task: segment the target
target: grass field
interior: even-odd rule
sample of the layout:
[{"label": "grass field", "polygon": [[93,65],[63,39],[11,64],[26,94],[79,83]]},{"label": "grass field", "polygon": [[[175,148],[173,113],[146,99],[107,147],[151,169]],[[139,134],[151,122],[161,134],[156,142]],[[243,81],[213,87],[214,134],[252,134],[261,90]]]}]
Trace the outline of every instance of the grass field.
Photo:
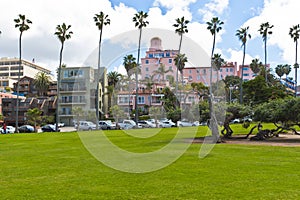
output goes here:
[{"label": "grass field", "polygon": [[[198,156],[201,144],[192,144],[182,157],[167,167],[154,172],[142,174],[134,174],[122,172],[109,168],[98,161],[86,150],[77,133],[16,134],[0,135],[0,199],[140,199],[278,199],[300,199],[300,172],[298,168],[300,164],[300,148],[294,147],[284,147],[217,144],[208,156],[202,160]],[[119,131],[111,131],[105,132],[114,143],[128,150],[138,152],[153,151],[167,144],[174,136],[177,128],[165,129],[159,134],[148,139],[133,139]],[[198,136],[207,133],[204,127],[200,127]],[[89,134],[100,134],[94,132]]]}]

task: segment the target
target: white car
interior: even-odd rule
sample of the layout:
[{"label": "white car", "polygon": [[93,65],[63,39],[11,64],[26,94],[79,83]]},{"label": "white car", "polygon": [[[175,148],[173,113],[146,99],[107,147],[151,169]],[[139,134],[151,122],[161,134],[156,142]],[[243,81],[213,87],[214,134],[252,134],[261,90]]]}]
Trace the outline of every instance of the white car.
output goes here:
[{"label": "white car", "polygon": [[181,120],[183,121],[177,121],[177,125],[178,127],[191,126],[199,126],[199,122],[198,121],[192,122],[190,122],[185,120]]},{"label": "white car", "polygon": [[[6,133],[15,133],[15,127],[11,126],[7,126],[6,129]],[[4,133],[4,131],[3,126],[1,129],[0,127],[0,132],[3,133]]]},{"label": "white car", "polygon": [[174,127],[175,125],[175,123],[171,121],[160,121],[158,125],[159,127],[166,128]]},{"label": "white car", "polygon": [[86,121],[80,121],[79,124],[79,128],[77,129],[82,130],[87,130],[91,131],[92,130],[96,130],[96,124],[92,123],[94,122]]},{"label": "white car", "polygon": [[139,121],[138,124],[145,128],[154,128],[157,126],[151,122],[144,120],[141,121]]},{"label": "white car", "polygon": [[116,125],[114,124],[110,121],[99,121],[99,127],[103,130],[115,130],[116,129]]}]

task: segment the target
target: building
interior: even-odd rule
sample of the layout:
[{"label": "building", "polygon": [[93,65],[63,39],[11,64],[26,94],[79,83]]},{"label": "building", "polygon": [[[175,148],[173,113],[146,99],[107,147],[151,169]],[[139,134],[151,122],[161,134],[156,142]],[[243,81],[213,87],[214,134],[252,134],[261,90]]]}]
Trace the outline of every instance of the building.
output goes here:
[{"label": "building", "polygon": [[[163,50],[162,46],[162,42],[160,38],[156,37],[155,37],[151,39],[150,43],[150,48],[146,52],[146,56],[143,58],[141,58],[141,78],[143,79],[147,78],[151,78],[155,81],[161,81],[169,78],[170,76],[175,77],[176,75],[176,66],[174,60],[175,56],[178,54],[178,50]],[[169,72],[164,75],[164,77],[162,77],[162,75],[156,73],[156,71],[162,64],[165,68],[165,70],[170,70]]]},{"label": "building", "polygon": [[[7,99],[17,98],[17,96],[13,94],[4,92],[0,92],[0,114],[3,115],[2,108],[2,99],[6,98]],[[25,99],[25,97],[20,97],[21,99]]]},{"label": "building", "polygon": [[[12,79],[16,80],[18,79],[19,71],[19,64],[20,66],[19,59],[17,58],[7,58],[5,57],[0,59],[0,77],[3,77]],[[20,77],[22,77],[26,76],[32,78],[34,78],[36,74],[40,73],[38,72],[43,72],[51,76],[51,71],[47,69],[35,64],[34,62],[30,62],[22,59],[21,62],[20,73]]]},{"label": "building", "polygon": [[[18,124],[18,125],[22,125],[28,123],[27,121],[26,114],[29,109],[38,108],[43,111],[42,115],[48,115],[46,116],[55,115],[53,114],[55,111],[55,107],[52,106],[55,105],[55,99],[46,97],[47,98],[41,98],[29,97],[31,98],[20,97],[19,100]],[[14,98],[3,98],[2,101],[2,110],[4,118],[4,120],[8,126],[9,125],[15,126],[16,124],[16,110],[17,98],[12,97]]]},{"label": "building", "polygon": [[32,97],[37,95],[37,90],[35,88],[34,83],[34,79],[30,77],[26,76],[25,76],[21,78],[20,78],[19,82],[14,83],[13,90],[14,90],[14,94],[17,94],[17,83],[19,83],[19,95],[22,96],[28,97]]},{"label": "building", "polygon": [[[72,108],[77,107],[81,107],[84,112],[85,116],[89,113],[95,113],[96,111],[95,105],[96,99],[96,86],[97,82],[96,75],[96,70],[91,67],[67,67],[61,69],[61,78],[60,87],[58,113],[59,111],[59,121],[68,125],[73,125],[73,121],[75,116],[72,112]],[[104,96],[105,94],[101,82],[99,82],[99,113],[104,114],[105,107],[105,103],[103,103]],[[102,74],[106,74],[106,70],[102,69],[103,73],[99,72]],[[103,75],[102,78],[105,78],[106,75]],[[107,79],[103,81],[107,83]]]},{"label": "building", "polygon": [[17,81],[17,80],[7,77],[0,77],[0,91],[5,92],[7,92],[11,90],[11,88],[15,87],[14,86],[14,83],[18,82]]}]

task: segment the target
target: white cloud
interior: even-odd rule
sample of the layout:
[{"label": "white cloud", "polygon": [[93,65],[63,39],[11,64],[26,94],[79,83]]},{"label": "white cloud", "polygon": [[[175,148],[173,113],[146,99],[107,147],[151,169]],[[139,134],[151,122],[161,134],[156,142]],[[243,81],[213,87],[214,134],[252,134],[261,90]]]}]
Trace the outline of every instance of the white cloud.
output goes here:
[{"label": "white cloud", "polygon": [[299,23],[299,18],[300,16],[299,11],[300,5],[300,1],[290,0],[265,0],[264,5],[261,11],[260,15],[252,18],[245,22],[244,26],[249,26],[251,35],[253,39],[257,37],[261,37],[259,34],[258,30],[261,23],[268,22],[272,25],[274,25],[273,32],[273,34],[268,37],[268,45],[275,45],[279,47],[283,52],[277,55],[282,56],[283,61],[291,64],[294,63],[295,55],[295,45],[289,35],[289,28]]},{"label": "white cloud", "polygon": [[210,21],[211,18],[223,14],[224,10],[229,7],[229,0],[212,0],[212,1],[204,5],[204,8],[199,9],[198,12],[203,15],[203,21]]},{"label": "white cloud", "polygon": [[157,6],[162,6],[168,9],[181,8],[186,9],[191,3],[195,3],[197,1],[195,0],[155,0],[154,4],[152,5]]},{"label": "white cloud", "polygon": [[[237,66],[242,65],[243,51],[244,50],[240,50],[228,49],[227,52],[228,54],[229,52],[230,56],[225,58],[226,61],[231,62],[237,62]],[[244,64],[246,65],[251,63],[254,58],[259,58],[259,56],[253,57],[250,55],[246,53],[245,56],[245,60]]]}]

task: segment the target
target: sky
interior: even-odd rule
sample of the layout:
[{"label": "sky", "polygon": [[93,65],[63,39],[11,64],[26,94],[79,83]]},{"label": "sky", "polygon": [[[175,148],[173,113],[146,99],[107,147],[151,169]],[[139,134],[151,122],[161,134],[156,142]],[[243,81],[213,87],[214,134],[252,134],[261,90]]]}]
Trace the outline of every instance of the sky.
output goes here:
[{"label": "sky", "polygon": [[[258,31],[260,24],[267,22],[274,26],[272,35],[268,36],[268,61],[273,69],[279,64],[295,64],[295,44],[289,35],[289,28],[300,23],[300,14],[298,10],[300,6],[300,1],[295,0],[170,0],[74,0],[2,0],[0,7],[0,50],[0,57],[18,57],[18,42],[19,32],[14,26],[14,20],[19,14],[23,14],[33,22],[28,31],[24,32],[22,39],[23,58],[30,61],[34,58],[36,63],[55,72],[58,65],[60,45],[59,41],[54,34],[56,25],[64,23],[72,25],[71,29],[74,33],[70,40],[66,41],[63,56],[63,62],[68,66],[86,66],[86,61],[98,46],[99,32],[93,20],[94,15],[102,11],[111,18],[111,24],[104,27],[103,38],[104,43],[125,33],[137,31],[131,18],[139,11],[147,12],[149,24],[145,29],[153,30],[158,29],[168,30],[170,35],[174,32],[173,44],[179,44],[179,36],[175,34],[174,27],[175,19],[183,16],[190,21],[188,25],[189,32],[185,36],[193,41],[209,54],[211,52],[213,37],[207,29],[206,21],[210,21],[212,17],[219,17],[224,23],[222,30],[217,34],[216,53],[220,53],[226,61],[241,64],[242,60],[242,53],[241,43],[235,35],[237,30],[243,27],[249,26],[249,32],[252,37],[247,43],[245,64],[249,64],[253,58],[258,58],[264,61],[264,43]],[[119,62],[111,62],[109,68],[124,73],[124,69]],[[162,41],[165,49],[171,48]],[[118,43],[127,43],[126,39]],[[136,37],[136,47],[138,42]]]}]

